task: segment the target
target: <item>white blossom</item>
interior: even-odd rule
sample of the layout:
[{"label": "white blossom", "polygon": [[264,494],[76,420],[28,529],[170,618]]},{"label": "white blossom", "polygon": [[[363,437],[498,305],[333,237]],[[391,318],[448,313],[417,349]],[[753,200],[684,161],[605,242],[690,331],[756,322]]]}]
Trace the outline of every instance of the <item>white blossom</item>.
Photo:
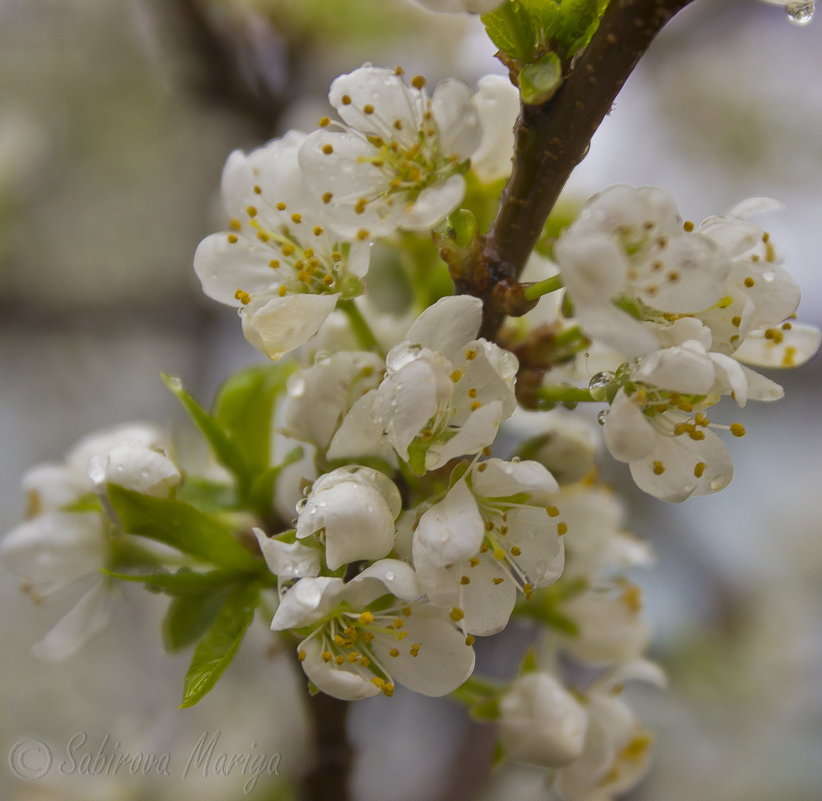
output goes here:
[{"label": "white blossom", "polygon": [[296,535],[299,540],[317,534],[325,545],[325,559],[329,569],[335,570],[345,564],[356,561],[381,559],[390,552],[394,543],[394,524],[402,505],[399,491],[393,482],[383,474],[370,468],[356,465],[343,467],[321,476],[315,481],[307,498],[298,505],[299,514],[296,526]]},{"label": "white blossom", "polygon": [[499,701],[499,729],[500,741],[506,757],[518,761],[549,767],[556,767],[570,763],[581,755],[587,731],[588,717],[584,707],[574,697],[553,675],[544,671],[533,671],[518,677]]},{"label": "white blossom", "polygon": [[518,362],[512,354],[483,339],[474,339],[481,323],[482,305],[479,299],[468,296],[454,296],[441,299],[421,314],[408,331],[405,341],[393,347],[386,357],[386,373],[379,387],[363,396],[352,408],[332,441],[328,456],[336,459],[344,453],[349,458],[372,453],[384,436],[402,459],[409,462],[416,472],[436,469],[455,457],[476,453],[491,444],[502,421],[512,414],[516,405],[513,388]]},{"label": "white blossom", "polygon": [[415,76],[408,85],[400,72],[367,64],[351,73],[339,76],[332,83],[328,98],[343,122],[332,124],[325,118],[321,128],[308,136],[299,151],[299,161],[308,183],[324,203],[329,218],[340,233],[351,238],[384,236],[399,227],[408,230],[429,230],[458,205],[465,193],[464,167],[479,144],[482,130],[468,87],[454,79],[440,83],[429,98],[423,77]]},{"label": "white blossom", "polygon": [[322,451],[326,450],[345,416],[362,396],[379,385],[384,372],[384,361],[374,354],[360,351],[340,351],[323,358],[310,367],[293,374],[288,381],[288,393],[283,403],[284,433],[295,439],[310,443]]},{"label": "white blossom", "polygon": [[299,579],[284,595],[272,621],[272,629],[277,631],[289,629],[307,633],[297,649],[305,674],[322,692],[346,700],[355,700],[379,694],[393,695],[396,682],[424,695],[441,696],[453,691],[470,676],[474,665],[474,653],[445,611],[418,600],[421,594],[413,569],[403,562],[391,558],[376,562],[346,583],[342,579],[325,577]]},{"label": "white blossom", "polygon": [[562,536],[566,529],[565,523],[555,521],[546,506],[550,494],[559,488],[543,465],[530,461],[512,462],[490,459],[474,465],[449,491],[445,497],[422,514],[414,535],[412,554],[422,589],[435,604],[450,609],[453,618],[459,621],[466,632],[479,635],[492,634],[506,627],[519,591],[529,598],[534,590],[552,583],[561,575],[564,559]]},{"label": "white blossom", "polygon": [[208,297],[240,309],[245,338],[273,360],[308,341],[335,307],[338,299],[359,295],[368,268],[370,244],[366,238],[346,238],[329,230],[322,201],[306,186],[296,157],[305,135],[292,130],[283,137],[247,154],[235,150],[228,158],[222,177],[223,204],[230,219],[229,231],[210,235],[200,243],[195,254],[194,268]]},{"label": "white blossom", "polygon": [[[648,414],[647,395],[641,390],[631,396],[621,389],[615,397],[608,412],[603,432],[606,445],[614,459],[628,463],[634,480],[642,490],[663,500],[679,502],[693,495],[709,494],[721,490],[729,484],[733,474],[732,460],[722,440],[699,419],[684,412],[667,410],[658,414]],[[744,428],[738,427],[731,430],[744,434]]]}]

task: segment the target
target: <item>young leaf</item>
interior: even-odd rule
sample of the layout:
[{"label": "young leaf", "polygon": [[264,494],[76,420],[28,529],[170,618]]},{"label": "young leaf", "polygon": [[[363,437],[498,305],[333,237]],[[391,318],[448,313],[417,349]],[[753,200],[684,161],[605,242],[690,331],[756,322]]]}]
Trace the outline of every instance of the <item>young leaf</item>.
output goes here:
[{"label": "young leaf", "polygon": [[235,489],[233,485],[198,477],[186,476],[184,483],[177,489],[176,497],[206,512],[218,512],[239,507]]},{"label": "young leaf", "polygon": [[196,648],[188,671],[185,678],[181,708],[193,706],[209,692],[230,663],[239,647],[253,618],[259,597],[259,584],[254,582],[237,586],[226,599],[215,620]]},{"label": "young leaf", "polygon": [[481,18],[489,37],[502,53],[520,62],[526,62],[531,59],[538,45],[538,33],[533,15],[523,5],[519,0],[510,0],[493,11],[485,14]]},{"label": "young leaf", "polygon": [[557,90],[562,82],[562,64],[555,52],[548,52],[537,60],[524,66],[520,73],[518,79],[521,99],[523,103],[531,105],[539,105],[550,99]]},{"label": "young leaf", "polygon": [[196,558],[223,567],[236,570],[254,570],[257,562],[235,537],[231,528],[211,515],[177,499],[155,498],[109,483],[108,494],[112,505],[127,533],[143,536],[164,543]]},{"label": "young leaf", "polygon": [[152,592],[161,592],[174,597],[180,597],[191,594],[197,594],[214,591],[220,587],[238,579],[236,571],[217,570],[206,572],[196,572],[188,568],[182,568],[175,572],[161,571],[144,574],[123,573],[105,570],[101,571],[107,575],[121,580],[143,584],[146,589]]},{"label": "young leaf", "polygon": [[238,478],[241,484],[247,483],[249,476],[242,453],[219,421],[205,410],[182,386],[181,382],[177,379],[164,374],[163,379],[167,386],[177,397],[210,446],[217,460]]},{"label": "young leaf", "polygon": [[232,589],[230,583],[213,586],[205,586],[196,591],[180,595],[171,602],[163,622],[163,638],[166,649],[171,652],[181,650],[196,642],[208,629],[213,623]]},{"label": "young leaf", "polygon": [[296,365],[291,362],[272,365],[256,366],[238,372],[226,381],[216,398],[213,411],[213,416],[230,438],[247,468],[252,475],[265,470],[271,465],[271,434],[274,406],[277,396],[284,391],[288,377],[294,370]]}]

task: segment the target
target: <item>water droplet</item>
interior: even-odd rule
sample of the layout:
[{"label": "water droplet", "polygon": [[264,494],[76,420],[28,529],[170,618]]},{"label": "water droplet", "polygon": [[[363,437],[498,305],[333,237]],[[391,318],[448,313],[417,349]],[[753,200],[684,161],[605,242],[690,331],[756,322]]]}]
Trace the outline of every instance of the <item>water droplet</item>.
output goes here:
[{"label": "water droplet", "polygon": [[106,457],[96,456],[91,458],[88,464],[88,476],[94,484],[103,484],[106,480],[106,475],[108,459]]},{"label": "water droplet", "polygon": [[302,512],[305,507],[307,503],[307,498],[305,498],[301,500],[296,504],[296,510],[298,514]]},{"label": "water droplet", "polygon": [[168,384],[173,391],[177,391],[182,390],[183,386],[182,379],[178,376],[169,376],[167,380],[168,380]]},{"label": "water droplet", "polygon": [[386,571],[385,575],[385,579],[388,581],[393,581],[395,577],[395,575],[393,571]]},{"label": "water droplet", "polygon": [[596,400],[605,400],[608,390],[615,378],[615,374],[610,371],[601,371],[593,376],[589,382],[589,389]]},{"label": "water droplet", "polygon": [[716,491],[720,490],[725,487],[727,483],[724,477],[718,477],[713,479],[710,483],[710,488],[712,491]]},{"label": "water droplet", "polygon": [[295,398],[299,398],[304,396],[306,389],[306,383],[304,379],[301,375],[294,375],[288,384],[288,390],[290,395]]},{"label": "water droplet", "polygon": [[604,409],[599,411],[596,418],[599,425],[604,426],[607,420],[608,416],[608,410]]},{"label": "water droplet", "polygon": [[814,0],[800,0],[800,2],[795,2],[786,6],[786,13],[789,21],[798,26],[807,26],[813,21],[815,10],[815,5]]},{"label": "water droplet", "polygon": [[767,271],[762,274],[763,280],[770,283],[774,281],[776,277],[776,273],[773,271]]}]

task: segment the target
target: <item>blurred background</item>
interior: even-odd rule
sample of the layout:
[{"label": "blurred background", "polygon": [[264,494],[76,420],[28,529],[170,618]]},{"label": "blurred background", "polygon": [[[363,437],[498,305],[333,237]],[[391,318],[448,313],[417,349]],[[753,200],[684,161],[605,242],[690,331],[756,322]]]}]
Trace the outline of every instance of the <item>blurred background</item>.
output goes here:
[{"label": "blurred background", "polygon": [[[488,72],[502,72],[477,18],[432,15],[400,0],[0,0],[0,532],[16,526],[24,509],[19,476],[35,462],[59,458],[83,433],[135,418],[183,426],[176,402],[158,380],[161,370],[177,374],[204,400],[231,371],[261,358],[243,339],[234,312],[203,297],[190,264],[200,238],[221,226],[217,194],[222,165],[230,149],[253,147],[291,127],[310,129],[325,111],[329,80],[367,61],[472,83]],[[818,359],[788,375],[772,376],[786,384],[787,397],[774,406],[747,407],[739,416],[750,435],[732,444],[737,476],[726,492],[679,506],[664,505],[633,490],[625,471],[603,459],[604,475],[629,498],[633,530],[652,541],[659,559],[639,577],[657,633],[653,655],[670,675],[670,689],[636,695],[637,708],[658,734],[657,762],[633,800],[818,801],[822,784],[822,528],[818,507],[822,476],[822,388]],[[789,24],[781,8],[748,0],[700,0],[674,20],[633,75],[566,191],[580,199],[615,182],[658,185],[676,197],[684,218],[699,220],[754,194],[779,198],[787,208],[762,219],[804,290],[800,319],[822,326],[822,22],[803,29]],[[203,732],[221,730],[220,751],[282,753],[281,772],[299,771],[306,735],[296,688],[303,686],[260,628],[214,693],[196,710],[176,710],[187,657],[166,657],[156,627],[165,603],[126,589],[114,623],[73,660],[60,666],[37,662],[28,651],[72,600],[35,605],[19,591],[17,578],[0,571],[0,787],[8,800],[239,798],[243,784],[235,777],[190,778],[54,776],[33,783],[16,779],[3,756],[25,736],[60,745],[83,730],[95,744],[108,732],[129,751],[173,751],[181,764]],[[360,704],[355,712],[358,801],[412,801],[468,798],[472,763],[466,756],[467,731],[447,705],[401,694]],[[496,775],[486,798],[548,799],[539,772],[512,769]],[[261,782],[253,798],[281,798],[280,785]]]}]

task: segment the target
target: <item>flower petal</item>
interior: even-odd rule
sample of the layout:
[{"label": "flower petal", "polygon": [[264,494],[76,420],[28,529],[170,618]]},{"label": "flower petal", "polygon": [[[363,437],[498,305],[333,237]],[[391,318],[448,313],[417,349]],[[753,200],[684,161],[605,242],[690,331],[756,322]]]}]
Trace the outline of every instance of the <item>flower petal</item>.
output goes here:
[{"label": "flower petal", "polygon": [[97,581],[94,585],[66,615],[37,643],[33,646],[32,651],[35,656],[46,661],[62,661],[72,656],[94,635],[106,626],[110,618],[110,594],[103,581]]},{"label": "flower petal", "polygon": [[275,360],[303,344],[315,334],[336,305],[338,295],[288,294],[283,297],[272,291],[253,296],[251,302],[241,310],[243,331],[248,341],[271,359]]}]

